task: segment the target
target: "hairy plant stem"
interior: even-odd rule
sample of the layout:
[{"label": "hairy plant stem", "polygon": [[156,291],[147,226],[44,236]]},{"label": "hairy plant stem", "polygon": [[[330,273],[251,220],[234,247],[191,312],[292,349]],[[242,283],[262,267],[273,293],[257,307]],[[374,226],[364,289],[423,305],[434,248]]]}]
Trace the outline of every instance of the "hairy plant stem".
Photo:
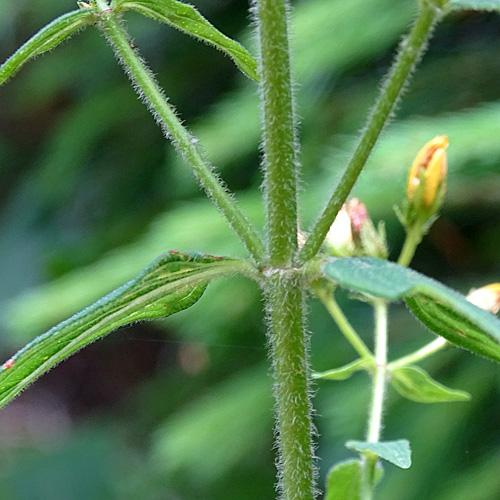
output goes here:
[{"label": "hairy plant stem", "polygon": [[283,500],[313,500],[315,495],[311,410],[309,383],[308,341],[304,323],[304,295],[301,284],[301,272],[293,268],[293,257],[297,249],[297,172],[298,164],[289,52],[287,6],[287,0],[256,0],[254,9],[260,47],[261,77],[261,99],[263,122],[264,176],[265,203],[268,232],[269,269],[264,270],[267,307],[271,325],[269,336],[275,381],[276,415],[276,428],[279,452],[278,461],[278,489]]},{"label": "hairy plant stem", "polygon": [[313,500],[315,489],[315,473],[313,459],[311,409],[309,383],[309,369],[307,345],[307,334],[305,330],[303,314],[304,297],[299,285],[299,276],[293,271],[276,270],[268,279],[267,294],[267,301],[272,328],[269,336],[275,380],[274,392],[276,401],[276,428],[278,443],[278,489],[283,500]]},{"label": "hairy plant stem", "polygon": [[414,68],[425,50],[433,26],[440,16],[440,9],[426,0],[420,2],[421,7],[419,15],[408,37],[403,40],[400,50],[383,87],[363,133],[347,166],[334,192],[320,216],[313,227],[307,240],[299,254],[298,263],[306,262],[316,255],[329,229],[342,205],[345,201],[361,172],[382,130],[389,120]]},{"label": "hairy plant stem", "polygon": [[[386,301],[382,299],[377,299],[373,302],[375,314],[375,367],[372,376],[372,398],[370,408],[366,441],[373,443],[379,442],[382,428],[382,422],[385,396],[387,381],[387,360],[388,326],[387,320],[388,306]],[[378,457],[368,451],[365,456],[362,478],[361,500],[371,500],[373,497],[373,491],[375,484],[375,470]]]},{"label": "hairy plant stem", "polygon": [[133,82],[139,96],[144,100],[151,111],[177,149],[180,154],[191,167],[208,195],[214,202],[246,247],[254,259],[259,262],[263,260],[265,249],[259,237],[228,192],[202,155],[193,137],[182,124],[149,70],[131,45],[126,32],[105,0],[96,0],[96,4],[100,17],[99,25],[106,35],[129,77]]},{"label": "hairy plant stem", "polygon": [[268,232],[269,258],[270,264],[282,266],[291,264],[293,256],[297,249],[297,169],[298,165],[294,110],[290,66],[287,13],[287,0],[257,0],[256,5],[257,9],[256,13],[260,48],[261,72],[261,100],[263,124],[263,138],[265,185],[265,197]]}]

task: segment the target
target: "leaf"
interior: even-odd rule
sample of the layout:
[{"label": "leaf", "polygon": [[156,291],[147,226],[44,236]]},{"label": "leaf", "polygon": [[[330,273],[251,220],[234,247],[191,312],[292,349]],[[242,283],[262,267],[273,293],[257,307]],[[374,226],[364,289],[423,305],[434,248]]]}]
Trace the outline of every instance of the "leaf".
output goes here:
[{"label": "leaf", "polygon": [[324,268],[324,274],[346,288],[392,301],[404,299],[414,314],[431,330],[457,345],[500,362],[500,320],[492,314],[470,303],[463,295],[428,277],[402,266],[384,260],[373,258],[329,258]]},{"label": "leaf", "polygon": [[401,396],[416,402],[429,403],[461,401],[467,401],[471,399],[471,395],[464,391],[451,389],[435,381],[421,368],[414,366],[409,366],[395,369],[392,372],[391,384]]},{"label": "leaf", "polygon": [[375,443],[358,441],[348,441],[345,446],[360,452],[369,451],[401,468],[406,469],[411,466],[411,453],[409,441],[405,439],[400,439],[402,440],[379,442]]},{"label": "leaf", "polygon": [[12,399],[25,387],[51,368],[81,348],[119,327],[138,320],[163,318],[187,308],[197,302],[211,279],[226,274],[240,271],[247,265],[244,261],[198,254],[186,254],[172,251],[162,255],[130,281],[32,341],[5,363],[0,370],[0,408]]},{"label": "leaf", "polygon": [[349,378],[351,375],[357,371],[366,369],[371,363],[367,360],[363,359],[359,359],[352,362],[341,367],[323,372],[317,372],[313,373],[312,377],[316,379],[344,380]]},{"label": "leaf", "polygon": [[131,9],[156,20],[170,25],[210,45],[214,46],[231,57],[241,71],[254,80],[259,81],[257,70],[257,61],[242,45],[223,34],[204,18],[193,6],[174,0],[115,0],[114,5],[117,12]]},{"label": "leaf", "polygon": [[[330,469],[327,480],[327,487],[325,496],[325,500],[359,500],[362,476],[362,463],[358,460],[351,460],[349,461],[341,462]],[[375,485],[380,480],[383,474],[383,469],[378,463],[375,472]]]},{"label": "leaf", "polygon": [[360,496],[361,479],[362,469],[360,461],[356,460],[352,460],[337,464],[329,472],[327,482],[327,488],[325,498],[325,500],[359,500]]},{"label": "leaf", "polygon": [[446,8],[455,10],[460,9],[488,10],[500,10],[500,0],[451,0],[446,6]]},{"label": "leaf", "polygon": [[82,9],[62,15],[43,28],[25,43],[9,58],[0,66],[0,85],[2,85],[7,79],[15,74],[25,63],[43,53],[52,49],[79,30],[95,22],[97,17],[93,11],[89,9]]}]

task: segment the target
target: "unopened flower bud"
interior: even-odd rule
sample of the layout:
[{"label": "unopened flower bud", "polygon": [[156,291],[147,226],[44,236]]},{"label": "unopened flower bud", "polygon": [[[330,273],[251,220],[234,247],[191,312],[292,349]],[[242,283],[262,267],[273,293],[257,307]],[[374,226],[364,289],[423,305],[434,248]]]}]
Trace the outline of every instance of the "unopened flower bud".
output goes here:
[{"label": "unopened flower bud", "polygon": [[347,208],[347,212],[350,218],[351,226],[352,231],[360,236],[362,228],[365,223],[369,221],[369,217],[365,204],[361,203],[359,199],[355,198],[348,203]]},{"label": "unopened flower bud", "polygon": [[352,255],[354,251],[354,241],[351,226],[351,220],[345,204],[344,204],[338,213],[326,236],[325,243],[332,251],[335,254],[343,257]]},{"label": "unopened flower bud", "polygon": [[477,306],[494,314],[496,314],[500,309],[500,283],[495,283],[476,289],[472,289],[467,296],[467,300]]},{"label": "unopened flower bud", "polygon": [[[447,136],[437,136],[425,145],[418,153],[410,169],[407,186],[407,197],[411,204],[420,205],[415,208],[431,209],[437,200],[440,201],[444,195],[447,170],[447,162],[446,151],[449,142]],[[419,190],[422,180],[424,185]]]},{"label": "unopened flower bud", "polygon": [[343,205],[329,231],[326,238],[325,242],[333,254],[341,257],[352,256],[370,256],[382,258],[386,258],[387,254],[387,250],[385,240],[385,232],[381,224],[376,230],[365,206],[359,199],[355,198]]}]

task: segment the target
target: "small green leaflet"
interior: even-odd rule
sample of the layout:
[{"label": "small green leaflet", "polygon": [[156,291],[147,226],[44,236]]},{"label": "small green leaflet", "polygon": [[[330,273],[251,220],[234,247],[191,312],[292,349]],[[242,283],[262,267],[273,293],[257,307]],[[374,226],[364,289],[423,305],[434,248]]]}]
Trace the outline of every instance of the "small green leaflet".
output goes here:
[{"label": "small green leaflet", "polygon": [[375,443],[358,441],[349,441],[346,443],[346,447],[361,452],[369,451],[401,468],[406,469],[411,466],[411,452],[409,442],[405,439],[400,439],[402,440],[379,442]]},{"label": "small green leaflet", "polygon": [[325,500],[359,500],[361,483],[361,475],[362,471],[360,462],[357,460],[353,460],[338,464],[328,473],[327,486]]},{"label": "small green leaflet", "polygon": [[400,395],[412,401],[424,403],[450,402],[457,401],[467,401],[472,398],[467,392],[448,388],[432,379],[423,369],[415,366],[409,366],[395,369],[391,373],[391,384]]},{"label": "small green leaflet", "polygon": [[351,375],[357,371],[363,370],[367,369],[370,365],[370,361],[363,359],[359,359],[341,367],[323,372],[318,373],[318,372],[313,373],[312,377],[316,379],[344,380],[348,379]]},{"label": "small green leaflet", "polygon": [[384,260],[368,258],[329,258],[324,266],[324,275],[342,286],[355,291],[393,301],[404,299],[415,316],[423,322],[431,330],[457,345],[500,362],[500,320],[492,314],[473,305],[461,294],[430,278],[405,267]]},{"label": "small green leaflet", "polygon": [[242,46],[237,42],[224,35],[211,24],[192,6],[175,0],[114,0],[112,6],[116,12],[128,10],[134,10],[146,16],[170,25],[204,42],[217,48],[231,57],[241,71],[254,80],[258,81],[257,62],[253,56]]},{"label": "small green leaflet", "polygon": [[500,10],[500,0],[451,0],[446,6],[447,9],[451,9],[455,10],[462,9],[487,10]]},{"label": "small green leaflet", "polygon": [[199,300],[210,280],[220,276],[244,270],[248,266],[246,262],[240,260],[197,254],[186,254],[172,251],[162,255],[130,281],[37,338],[4,363],[0,370],[0,407],[9,402],[24,388],[48,370],[81,348],[121,326],[140,320],[163,318],[190,307]]},{"label": "small green leaflet", "polygon": [[24,44],[8,59],[0,67],[0,85],[2,85],[7,79],[15,74],[25,63],[39,55],[54,48],[77,31],[95,22],[97,18],[96,14],[90,9],[81,9],[63,15],[57,18],[38,32]]},{"label": "small green leaflet", "polygon": [[[349,460],[335,465],[328,473],[326,493],[325,500],[360,500],[360,495],[362,472],[362,466],[360,460]],[[378,463],[375,473],[375,484],[382,478],[383,471],[381,467]]]}]

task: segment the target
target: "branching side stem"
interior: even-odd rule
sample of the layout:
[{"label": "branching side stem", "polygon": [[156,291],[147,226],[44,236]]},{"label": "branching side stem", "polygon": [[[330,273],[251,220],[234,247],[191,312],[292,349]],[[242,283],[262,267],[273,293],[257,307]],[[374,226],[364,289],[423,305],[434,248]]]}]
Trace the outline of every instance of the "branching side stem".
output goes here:
[{"label": "branching side stem", "polygon": [[373,359],[372,354],[366,345],[352,326],[346,317],[336,301],[331,290],[326,290],[318,286],[314,289],[316,294],[330,314],[344,336],[360,356],[362,359]]},{"label": "branching side stem", "polygon": [[420,1],[421,9],[418,17],[408,37],[404,39],[397,57],[391,69],[363,133],[351,158],[334,192],[310,233],[310,235],[299,254],[299,263],[306,262],[316,255],[329,229],[342,205],[349,194],[362,170],[382,130],[389,120],[414,68],[424,52],[433,26],[439,17],[441,12],[438,7],[426,1]]},{"label": "branching side stem", "polygon": [[388,364],[388,370],[392,370],[414,364],[432,355],[440,350],[445,347],[449,343],[444,337],[439,337],[434,340],[416,351],[406,356],[400,358]]},{"label": "branching side stem", "polygon": [[136,87],[136,91],[146,102],[153,114],[186,162],[190,165],[208,195],[214,202],[246,247],[254,259],[259,263],[263,260],[265,251],[262,242],[254,229],[243,214],[233,199],[202,155],[193,137],[182,124],[143,61],[131,46],[128,36],[110,7],[105,0],[96,0],[96,5],[100,12],[100,25],[107,36],[126,72]]}]

